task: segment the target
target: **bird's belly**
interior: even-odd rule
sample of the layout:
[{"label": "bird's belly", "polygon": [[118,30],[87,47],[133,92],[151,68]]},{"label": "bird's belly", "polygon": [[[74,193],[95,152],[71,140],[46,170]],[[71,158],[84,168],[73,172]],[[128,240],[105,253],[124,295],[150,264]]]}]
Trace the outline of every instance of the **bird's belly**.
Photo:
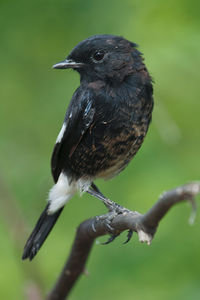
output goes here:
[{"label": "bird's belly", "polygon": [[125,141],[117,142],[117,144],[113,144],[109,145],[107,149],[109,152],[110,158],[108,161],[107,167],[102,170],[98,171],[97,177],[100,178],[108,179],[115,176],[119,173],[126,167],[133,157],[136,154],[142,143],[144,136],[139,136],[137,137],[136,138],[134,134],[133,136],[129,136]]},{"label": "bird's belly", "polygon": [[139,125],[129,123],[131,124],[123,124],[123,126],[118,126],[112,127],[107,124],[103,124],[102,126],[97,126],[87,133],[70,159],[70,167],[77,178],[78,177],[101,178],[108,179],[116,175],[125,168],[140,147],[146,133],[148,126],[147,124]]}]

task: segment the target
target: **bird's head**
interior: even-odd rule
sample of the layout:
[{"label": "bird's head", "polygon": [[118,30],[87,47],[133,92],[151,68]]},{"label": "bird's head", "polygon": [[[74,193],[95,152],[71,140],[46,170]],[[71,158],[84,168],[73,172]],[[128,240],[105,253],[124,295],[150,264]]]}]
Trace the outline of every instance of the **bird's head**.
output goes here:
[{"label": "bird's head", "polygon": [[58,69],[63,69],[72,68],[80,73],[82,82],[86,81],[89,82],[97,80],[100,80],[113,83],[117,83],[122,82],[124,78],[132,74],[142,67],[144,66],[142,59],[141,54],[136,48],[137,45],[127,40],[122,37],[110,35],[95,35],[79,43],[72,51],[65,60],[58,63],[53,66],[53,68]]}]

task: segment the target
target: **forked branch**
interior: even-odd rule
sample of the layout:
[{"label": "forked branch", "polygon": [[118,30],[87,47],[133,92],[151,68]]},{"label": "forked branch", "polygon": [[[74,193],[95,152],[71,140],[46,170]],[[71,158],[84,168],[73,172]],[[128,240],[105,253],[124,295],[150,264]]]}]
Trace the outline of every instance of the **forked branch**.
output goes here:
[{"label": "forked branch", "polygon": [[88,256],[96,238],[107,234],[111,234],[113,238],[125,230],[133,231],[137,232],[140,241],[149,244],[151,243],[160,221],[174,204],[187,200],[191,202],[192,206],[192,213],[190,219],[191,223],[194,219],[196,208],[196,204],[194,200],[195,196],[200,193],[200,182],[194,182],[175,188],[175,189],[164,192],[154,206],[145,214],[141,214],[137,212],[127,210],[122,214],[116,214],[113,218],[112,211],[102,216],[89,219],[81,223],[78,227],[73,245],[68,259],[53,289],[47,297],[47,300],[62,300],[66,299],[79,276],[83,273]]}]

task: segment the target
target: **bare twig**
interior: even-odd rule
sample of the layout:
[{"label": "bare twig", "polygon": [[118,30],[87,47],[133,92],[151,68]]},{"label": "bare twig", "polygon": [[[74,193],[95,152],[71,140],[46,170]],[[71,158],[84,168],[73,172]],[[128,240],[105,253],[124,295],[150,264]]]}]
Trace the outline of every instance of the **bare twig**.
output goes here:
[{"label": "bare twig", "polygon": [[[47,300],[62,300],[66,299],[81,273],[83,273],[87,259],[94,242],[95,238],[103,235],[110,234],[117,235],[123,231],[128,230],[137,232],[140,241],[150,244],[153,238],[160,221],[172,206],[177,203],[187,200],[191,202],[193,210],[193,219],[194,217],[194,211],[196,207],[194,204],[194,197],[200,193],[200,182],[193,182],[163,193],[155,204],[147,213],[143,215],[137,212],[127,210],[122,214],[116,214],[110,221],[111,212],[103,216],[91,218],[80,224],[77,230],[76,235],[71,251],[70,255],[63,269],[57,282],[47,298]],[[110,227],[114,229],[110,232]],[[109,227],[107,227],[109,219]]]}]

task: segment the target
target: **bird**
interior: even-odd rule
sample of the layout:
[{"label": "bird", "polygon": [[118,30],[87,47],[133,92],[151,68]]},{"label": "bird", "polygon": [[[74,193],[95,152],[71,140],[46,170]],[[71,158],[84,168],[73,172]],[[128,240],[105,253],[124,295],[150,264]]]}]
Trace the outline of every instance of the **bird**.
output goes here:
[{"label": "bird", "polygon": [[110,202],[100,191],[94,182],[96,178],[109,179],[119,174],[128,164],[138,151],[146,135],[152,118],[153,104],[153,81],[146,67],[142,53],[138,49],[138,45],[120,36],[107,34],[92,36],[78,43],[64,60],[54,65],[52,69],[72,69],[78,72],[80,76],[80,85],[74,93],[66,112],[63,124],[56,140],[51,159],[51,167],[54,184],[49,192],[47,204],[25,245],[22,258],[32,260],[46,239],[55,224],[65,205],[74,195],[77,191],[86,192],[102,200],[109,210],[123,209],[120,205],[109,206]]}]

